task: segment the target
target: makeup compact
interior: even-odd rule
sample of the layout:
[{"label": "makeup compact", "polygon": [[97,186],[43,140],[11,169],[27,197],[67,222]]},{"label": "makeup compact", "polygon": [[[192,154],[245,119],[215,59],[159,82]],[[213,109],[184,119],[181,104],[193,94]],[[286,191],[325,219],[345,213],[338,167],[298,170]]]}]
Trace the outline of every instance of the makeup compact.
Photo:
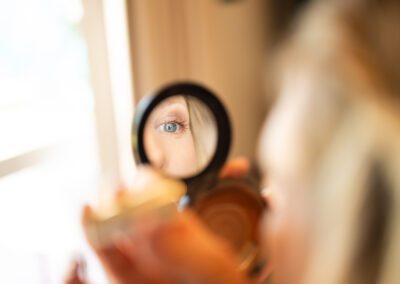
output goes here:
[{"label": "makeup compact", "polygon": [[132,147],[135,159],[137,163],[151,166],[163,175],[186,184],[187,189],[178,202],[180,208],[190,207],[215,234],[225,239],[233,248],[241,260],[241,268],[247,270],[249,274],[256,274],[262,267],[264,262],[259,253],[258,225],[263,211],[266,205],[260,193],[260,187],[256,172],[252,169],[246,178],[219,178],[219,173],[227,159],[231,143],[231,125],[226,109],[214,93],[202,85],[190,82],[179,82],[162,88],[154,93],[143,98],[137,107],[132,128]]}]

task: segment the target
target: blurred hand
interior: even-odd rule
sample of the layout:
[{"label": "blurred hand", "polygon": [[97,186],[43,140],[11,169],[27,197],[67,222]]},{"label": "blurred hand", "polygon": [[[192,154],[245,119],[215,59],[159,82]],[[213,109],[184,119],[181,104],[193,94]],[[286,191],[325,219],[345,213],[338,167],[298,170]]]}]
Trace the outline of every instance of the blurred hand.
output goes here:
[{"label": "blurred hand", "polygon": [[[209,231],[195,215],[188,210],[179,214],[171,220],[163,220],[149,219],[133,224],[134,234],[122,236],[116,240],[112,246],[105,248],[99,248],[89,241],[111,280],[116,283],[249,283],[245,274],[237,269],[239,262],[231,249],[224,240],[220,239]],[[249,169],[249,162],[244,159],[237,159],[227,164],[221,172],[219,177],[238,177],[246,175]],[[87,221],[91,219],[92,209],[87,206],[84,210],[82,219],[84,228]],[[120,193],[118,198],[124,195]]]},{"label": "blurred hand", "polygon": [[226,178],[230,177],[234,178],[238,178],[246,176],[249,173],[250,169],[250,163],[248,159],[244,157],[238,157],[231,161],[226,164],[222,169],[219,174],[220,179],[221,178]]}]

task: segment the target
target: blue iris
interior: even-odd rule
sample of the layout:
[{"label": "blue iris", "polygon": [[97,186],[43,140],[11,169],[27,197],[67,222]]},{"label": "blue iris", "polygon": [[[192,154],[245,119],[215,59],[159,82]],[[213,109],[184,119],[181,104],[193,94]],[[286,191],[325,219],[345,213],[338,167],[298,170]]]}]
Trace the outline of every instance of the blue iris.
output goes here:
[{"label": "blue iris", "polygon": [[168,122],[170,123],[164,123],[162,126],[162,130],[169,133],[174,133],[178,131],[179,125],[177,123],[173,122]]}]

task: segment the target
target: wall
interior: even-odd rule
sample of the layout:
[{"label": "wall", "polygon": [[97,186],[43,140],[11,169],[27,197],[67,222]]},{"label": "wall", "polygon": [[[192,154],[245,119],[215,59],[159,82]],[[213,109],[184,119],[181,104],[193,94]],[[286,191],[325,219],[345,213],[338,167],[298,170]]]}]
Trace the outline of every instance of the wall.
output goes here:
[{"label": "wall", "polygon": [[236,1],[186,0],[127,0],[127,6],[135,93],[135,100],[165,84],[178,79],[192,79],[203,83],[215,91],[227,106],[233,122],[234,132],[233,148],[231,154],[236,155],[241,154],[254,157],[258,133],[266,112],[266,105],[264,101],[263,72],[267,60],[265,56],[267,32],[265,20],[266,10],[266,1],[260,0]]}]

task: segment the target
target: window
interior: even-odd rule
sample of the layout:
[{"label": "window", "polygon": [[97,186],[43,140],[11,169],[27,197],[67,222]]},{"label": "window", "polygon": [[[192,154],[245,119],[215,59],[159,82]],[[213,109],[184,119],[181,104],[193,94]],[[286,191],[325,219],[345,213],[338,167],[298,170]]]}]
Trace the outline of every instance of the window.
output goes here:
[{"label": "window", "polygon": [[[116,176],[114,166],[107,157],[112,157],[119,164],[132,166],[128,138],[132,103],[130,90],[128,80],[121,82],[121,78],[131,78],[130,74],[121,74],[122,67],[112,69],[113,62],[130,61],[120,58],[127,53],[128,47],[122,33],[124,25],[122,16],[115,13],[123,11],[122,1],[113,0],[114,11],[108,12],[109,22],[113,22],[113,27],[107,27],[102,10],[102,1],[60,0],[14,0],[2,1],[0,9],[0,227],[0,283],[60,283],[70,261],[75,253],[83,254],[88,261],[90,278],[94,283],[105,283],[104,277],[84,241],[79,222],[80,211],[83,204],[94,197],[103,178]],[[106,37],[99,41],[98,35],[106,35],[106,27],[113,36],[112,42]],[[87,29],[83,22],[95,23],[96,29]],[[104,139],[115,136],[113,144]],[[119,161],[119,155],[125,155],[125,161]],[[84,14],[84,4],[88,6]],[[116,69],[120,72],[113,76]],[[116,83],[111,77],[118,78]],[[118,90],[112,87],[118,84]]]},{"label": "window", "polygon": [[36,149],[42,148],[64,139],[77,132],[78,128],[87,127],[88,119],[93,110],[93,101],[89,81],[89,70],[85,45],[82,35],[80,23],[82,16],[82,8],[79,1],[55,1],[37,0],[31,1],[18,0],[5,2],[0,10],[0,117],[0,162]]}]

